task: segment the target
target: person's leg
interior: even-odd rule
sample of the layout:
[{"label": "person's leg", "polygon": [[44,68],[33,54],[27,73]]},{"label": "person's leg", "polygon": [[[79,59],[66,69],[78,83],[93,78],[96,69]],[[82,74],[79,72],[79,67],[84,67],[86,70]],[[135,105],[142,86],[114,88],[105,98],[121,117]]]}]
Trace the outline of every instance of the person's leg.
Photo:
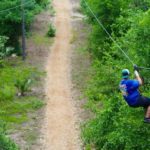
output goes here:
[{"label": "person's leg", "polygon": [[146,123],[150,123],[150,98],[142,96],[140,96],[137,103],[138,105],[138,106],[146,108],[145,109],[145,115],[144,122]]},{"label": "person's leg", "polygon": [[148,106],[146,111],[145,118],[150,118],[150,106]]}]

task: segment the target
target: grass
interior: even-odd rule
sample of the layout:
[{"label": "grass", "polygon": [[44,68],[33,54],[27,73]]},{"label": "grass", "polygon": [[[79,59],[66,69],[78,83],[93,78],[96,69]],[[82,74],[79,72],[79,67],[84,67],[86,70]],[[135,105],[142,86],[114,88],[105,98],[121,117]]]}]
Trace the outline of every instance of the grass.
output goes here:
[{"label": "grass", "polygon": [[55,11],[53,7],[52,2],[54,0],[48,0],[48,3],[46,5],[45,10],[48,10],[52,17],[53,16],[54,16],[56,12]]},{"label": "grass", "polygon": [[25,141],[27,141],[29,150],[30,148],[34,143],[35,145],[35,141],[37,140],[38,135],[37,131],[33,130],[29,130],[31,129],[27,130],[24,136]]},{"label": "grass", "polygon": [[[6,125],[5,126],[5,127],[0,127],[0,131],[4,129],[4,131],[10,135],[12,135],[16,133],[16,132],[21,134],[20,139],[20,140],[24,140],[28,143],[26,144],[29,145],[28,142],[31,143],[36,142],[36,138],[38,137],[38,130],[36,129],[34,134],[28,134],[29,132],[26,133],[27,129],[33,129],[32,122],[33,122],[35,126],[37,126],[38,120],[38,110],[44,106],[45,104],[43,100],[39,98],[38,93],[34,92],[33,94],[32,89],[32,88],[39,85],[39,80],[44,74],[33,67],[29,67],[28,62],[24,63],[20,58],[16,57],[17,58],[7,58],[9,59],[3,61],[2,65],[0,67],[0,118],[0,122]],[[17,80],[23,80],[27,78],[31,79],[33,80],[33,84],[31,85],[31,89],[30,91],[26,91],[24,96],[17,96],[19,91],[18,90],[15,86],[16,79]],[[26,134],[27,138],[23,139]],[[22,132],[23,129],[26,128],[26,130]]]},{"label": "grass", "polygon": [[0,107],[0,120],[2,120],[6,122],[7,123],[16,123],[18,124],[28,121],[28,113],[38,109],[42,107],[44,104],[42,100],[38,99],[35,97],[30,96],[30,97],[17,98],[14,101],[0,102],[1,109]]},{"label": "grass", "polygon": [[53,43],[53,39],[46,36],[41,35],[37,34],[33,34],[32,36],[33,42],[37,45],[51,45]]},{"label": "grass", "polygon": [[52,17],[53,16],[57,13],[56,12],[51,4],[49,7],[49,11]]},{"label": "grass", "polygon": [[[6,59],[2,68],[0,68],[0,77],[1,75],[0,82],[0,107],[0,120],[4,121],[9,127],[13,124],[21,124],[28,121],[29,120],[28,113],[33,112],[41,108],[44,104],[44,102],[36,97],[36,95],[34,96],[31,95],[32,92],[27,91],[26,95],[22,97],[20,97],[16,96],[18,91],[15,86],[15,81],[21,79],[27,78],[31,78],[34,80],[39,79],[42,74],[34,69],[36,68],[29,67],[20,60],[18,58],[16,61],[12,60],[13,61],[7,60]],[[35,83],[36,85],[36,82],[34,82],[33,87]]]},{"label": "grass", "polygon": [[[72,36],[70,40],[70,44],[72,44],[74,48],[73,53],[72,66],[73,64],[72,71],[72,81],[75,89],[79,90],[82,93],[84,90],[87,84],[87,81],[89,77],[89,74],[88,76],[90,66],[91,66],[90,55],[87,51],[86,48],[88,47],[86,46],[87,40],[87,34],[86,36],[88,30],[82,23],[81,26],[76,26],[72,31]],[[83,94],[79,94],[81,95],[77,98],[80,100],[83,100],[84,98]],[[84,34],[83,32],[84,30]]]},{"label": "grass", "polygon": [[[70,43],[74,45],[74,59],[72,61],[73,66],[72,73],[72,79],[75,87],[81,91],[82,92],[83,92],[87,84],[87,82],[89,79],[89,75],[90,69],[89,71],[92,61],[91,63],[91,58],[90,54],[87,50],[87,39],[90,28],[84,23],[81,20],[80,25],[79,27],[79,25],[75,27],[74,28],[72,31],[72,37],[70,41]],[[81,98],[82,100],[82,97]]]},{"label": "grass", "polygon": [[78,34],[76,30],[72,30],[72,36],[70,40],[70,44],[72,44],[76,42],[78,37]]}]

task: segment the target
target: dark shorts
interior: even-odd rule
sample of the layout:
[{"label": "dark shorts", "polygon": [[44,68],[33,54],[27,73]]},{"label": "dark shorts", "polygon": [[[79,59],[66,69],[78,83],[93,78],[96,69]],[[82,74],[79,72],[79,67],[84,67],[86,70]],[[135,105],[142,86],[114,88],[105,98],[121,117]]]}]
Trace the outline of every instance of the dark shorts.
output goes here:
[{"label": "dark shorts", "polygon": [[150,106],[150,98],[142,96],[140,96],[137,100],[137,101],[136,105],[130,107],[141,107],[148,108],[146,107]]}]

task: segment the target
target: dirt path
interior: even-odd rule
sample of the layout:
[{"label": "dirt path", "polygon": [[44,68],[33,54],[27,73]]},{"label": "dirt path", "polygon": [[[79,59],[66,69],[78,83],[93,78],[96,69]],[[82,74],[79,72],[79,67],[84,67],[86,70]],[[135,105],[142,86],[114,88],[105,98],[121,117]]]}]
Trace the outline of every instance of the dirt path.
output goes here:
[{"label": "dirt path", "polygon": [[45,126],[46,138],[46,148],[43,150],[80,150],[79,135],[77,127],[77,122],[76,124],[77,118],[75,112],[75,107],[73,103],[71,89],[71,80],[70,51],[71,47],[70,43],[71,37],[71,12],[72,8],[71,4],[69,0],[64,0],[62,1],[58,0],[54,0],[54,8],[56,12],[55,24],[57,31],[55,41],[48,58],[47,66],[46,71],[47,69],[47,77],[46,84],[47,82],[46,90],[46,94],[48,99],[46,109],[46,122]]}]

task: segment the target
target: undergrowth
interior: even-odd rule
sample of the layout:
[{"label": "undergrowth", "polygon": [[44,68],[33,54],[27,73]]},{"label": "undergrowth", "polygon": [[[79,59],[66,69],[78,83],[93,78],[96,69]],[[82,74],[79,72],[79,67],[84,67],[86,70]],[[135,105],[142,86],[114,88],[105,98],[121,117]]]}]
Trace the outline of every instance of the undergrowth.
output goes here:
[{"label": "undergrowth", "polygon": [[[32,67],[28,67],[28,66],[18,59],[19,60],[3,60],[0,70],[0,77],[1,75],[0,82],[0,111],[0,120],[2,124],[5,124],[5,128],[4,126],[0,126],[0,131],[5,131],[0,136],[0,148],[3,148],[3,150],[17,150],[17,148],[10,139],[6,137],[4,133],[8,130],[16,129],[15,128],[16,126],[26,122],[30,121],[30,117],[29,114],[34,112],[39,109],[44,105],[44,102],[35,95],[31,94],[32,92],[32,87],[36,85],[37,84],[37,80],[44,74],[40,72],[36,69]],[[27,87],[26,82],[21,82],[26,80],[32,80],[32,84],[28,84],[28,88],[19,89],[20,86]],[[18,93],[23,93],[21,94]]]},{"label": "undergrowth", "polygon": [[[133,67],[116,45],[116,43],[112,42],[103,29],[98,24],[86,5],[85,6],[84,0],[81,0],[81,4],[84,12],[87,17],[86,23],[90,26],[91,30],[87,31],[89,33],[88,42],[86,49],[92,56],[92,64],[91,71],[87,74],[91,75],[84,91],[84,94],[88,101],[86,106],[93,115],[82,127],[82,136],[86,150],[93,150],[91,149],[100,150],[149,150],[150,134],[150,125],[143,123],[144,114],[144,110],[141,108],[134,109],[129,107],[123,99],[118,87],[121,80],[121,69],[127,68],[130,70],[131,74],[130,78],[133,79]],[[150,20],[149,22],[150,14],[150,3],[148,0],[142,1],[130,0],[132,1],[117,0],[113,1],[103,0],[104,1],[96,0],[86,0],[93,11],[109,33],[132,60],[141,66],[150,67],[149,57],[150,39]],[[145,85],[139,89],[144,96],[150,96],[149,72],[144,70],[140,70],[140,75],[145,77]]]},{"label": "undergrowth", "polygon": [[55,37],[56,31],[55,27],[51,24],[50,23],[49,28],[47,34],[48,37]]}]

